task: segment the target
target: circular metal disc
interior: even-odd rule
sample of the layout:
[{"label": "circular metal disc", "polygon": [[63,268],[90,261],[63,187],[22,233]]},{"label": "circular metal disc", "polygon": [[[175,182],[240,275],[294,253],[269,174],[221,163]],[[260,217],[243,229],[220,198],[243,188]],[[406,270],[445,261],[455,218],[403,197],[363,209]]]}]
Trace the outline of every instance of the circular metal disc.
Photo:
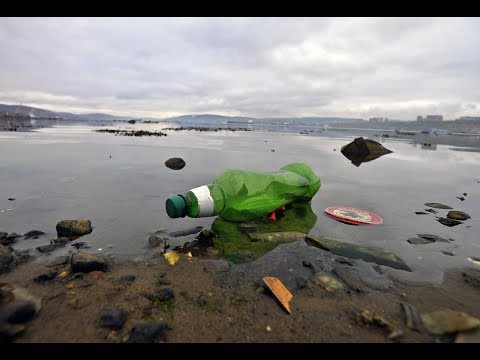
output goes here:
[{"label": "circular metal disc", "polygon": [[325,212],[330,216],[339,221],[340,221],[352,224],[362,224],[377,225],[382,223],[383,219],[378,215],[373,213],[366,210],[359,209],[345,206],[333,206],[325,209]]}]

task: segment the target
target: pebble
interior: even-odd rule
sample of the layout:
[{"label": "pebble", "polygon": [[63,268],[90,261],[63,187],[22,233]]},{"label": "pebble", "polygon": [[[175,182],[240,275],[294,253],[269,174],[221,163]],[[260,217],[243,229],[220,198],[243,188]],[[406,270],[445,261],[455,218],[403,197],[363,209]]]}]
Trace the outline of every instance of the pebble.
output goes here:
[{"label": "pebble", "polygon": [[136,324],[131,330],[129,337],[127,341],[130,343],[152,343],[161,338],[165,338],[166,325],[163,323],[145,323],[141,324]]},{"label": "pebble", "polygon": [[127,317],[127,312],[122,309],[107,309],[109,310],[104,310],[100,316],[100,326],[104,328],[108,328],[114,330],[118,330],[122,329],[126,321]]}]

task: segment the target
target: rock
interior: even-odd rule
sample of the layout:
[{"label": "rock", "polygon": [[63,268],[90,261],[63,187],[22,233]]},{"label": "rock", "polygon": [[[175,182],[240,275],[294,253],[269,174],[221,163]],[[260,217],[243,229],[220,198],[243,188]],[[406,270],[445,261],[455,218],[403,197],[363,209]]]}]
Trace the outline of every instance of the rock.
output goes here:
[{"label": "rock", "polygon": [[126,321],[127,317],[127,312],[122,309],[110,309],[108,310],[104,310],[100,316],[100,326],[104,328],[108,328],[114,330],[118,330],[122,329]]},{"label": "rock", "polygon": [[415,213],[415,214],[419,215],[423,215],[426,214],[424,215],[428,214],[426,212],[418,211],[416,212]]},{"label": "rock", "polygon": [[424,238],[416,237],[415,238],[411,238],[407,239],[407,243],[408,242],[412,244],[428,244],[436,242],[433,240],[429,240]]},{"label": "rock", "polygon": [[16,199],[14,198],[8,198],[9,201],[14,201]]},{"label": "rock", "polygon": [[462,201],[466,200],[465,199],[464,197],[458,197],[456,198]]},{"label": "rock", "polygon": [[302,277],[296,277],[295,279],[295,283],[297,287],[297,289],[302,289],[306,287],[307,285],[307,280]]},{"label": "rock", "polygon": [[425,211],[436,214],[438,213],[436,210],[432,209],[425,209]]},{"label": "rock", "polygon": [[302,260],[302,265],[303,267],[307,267],[310,268],[315,274],[315,269],[314,265],[310,262],[305,260]]},{"label": "rock", "polygon": [[381,267],[383,266],[378,265],[374,265],[373,264],[372,269],[375,271],[379,274],[384,274],[385,272],[385,268]]},{"label": "rock", "polygon": [[443,250],[441,252],[446,255],[450,256],[454,256],[455,254],[449,251]]},{"label": "rock", "polygon": [[439,236],[430,234],[417,234],[417,236],[424,239],[429,240],[433,242],[449,242],[448,240]]},{"label": "rock", "polygon": [[160,245],[161,243],[165,243],[167,238],[161,238],[157,236],[153,235],[148,238],[148,240],[150,247],[156,247]]},{"label": "rock", "polygon": [[34,256],[30,255],[28,249],[24,250],[17,250],[13,251],[14,260],[13,260],[12,264],[16,266],[19,265],[25,264],[34,259]]},{"label": "rock", "polygon": [[439,203],[425,203],[424,205],[429,207],[441,209],[453,209],[453,208],[447,205],[446,205]]},{"label": "rock", "polygon": [[57,271],[53,271],[48,273],[39,275],[32,280],[37,283],[43,284],[48,281],[55,279],[55,278],[57,275]]},{"label": "rock", "polygon": [[63,220],[56,224],[56,228],[58,237],[65,236],[65,237],[80,236],[88,234],[93,231],[90,220]]},{"label": "rock", "polygon": [[134,119],[126,121],[131,124],[135,124],[136,122],[136,120],[132,120]]},{"label": "rock", "polygon": [[174,299],[174,293],[172,289],[168,288],[161,288],[155,293],[154,297],[161,302],[165,302]]},{"label": "rock", "polygon": [[329,251],[336,255],[343,256],[354,259],[361,259],[367,262],[371,262],[382,265],[411,272],[411,269],[399,258],[395,255],[381,248],[363,246],[327,239],[317,236],[308,235],[305,240],[308,245],[314,246],[324,250]]},{"label": "rock", "polygon": [[259,225],[256,224],[252,222],[250,223],[242,223],[238,225],[238,229],[242,231],[257,231],[260,229]]},{"label": "rock", "polygon": [[347,264],[345,265],[353,266],[353,263],[350,261],[346,259],[342,258],[336,258],[335,261],[341,264]]},{"label": "rock", "polygon": [[0,309],[0,327],[6,323],[15,324],[27,322],[33,318],[41,309],[41,300],[32,295],[26,290],[17,286],[5,283],[0,283],[1,304]]},{"label": "rock", "polygon": [[84,275],[83,279],[89,282],[93,282],[99,279],[100,277],[103,273],[102,271],[92,271]]},{"label": "rock", "polygon": [[459,221],[450,219],[441,217],[439,217],[438,216],[437,221],[444,225],[448,226],[449,227],[458,226],[456,225],[463,224]]},{"label": "rock", "polygon": [[187,235],[196,234],[203,230],[203,227],[199,226],[197,226],[197,227],[184,230],[176,231],[169,233],[169,236],[174,237],[186,236]]},{"label": "rock", "polygon": [[77,250],[82,249],[87,249],[91,247],[90,245],[85,242],[75,242],[77,243],[72,243],[71,246],[75,247]]},{"label": "rock", "polygon": [[273,243],[284,243],[293,242],[298,240],[302,240],[305,238],[305,234],[301,232],[297,231],[282,231],[280,232],[267,232],[263,233],[259,232],[251,232],[247,233],[249,237],[252,242],[257,242],[257,241]]},{"label": "rock", "polygon": [[133,327],[130,333],[128,340],[129,343],[152,343],[161,338],[164,338],[165,336],[166,325],[163,323],[145,323],[141,324],[138,324]]},{"label": "rock", "polygon": [[52,239],[50,243],[53,244],[59,244],[66,245],[70,240],[69,238],[65,237],[60,237],[56,239]]},{"label": "rock", "polygon": [[108,269],[108,265],[103,258],[101,259],[94,255],[82,252],[80,251],[72,255],[71,262],[71,268],[73,272],[82,272],[86,273],[97,270],[106,272]]},{"label": "rock", "polygon": [[171,158],[166,161],[165,160],[165,165],[169,168],[173,170],[179,170],[183,168],[186,164],[184,160],[181,158]]},{"label": "rock", "polygon": [[354,141],[344,146],[340,150],[345,157],[351,161],[351,163],[358,167],[364,162],[368,162],[376,159],[386,154],[392,153],[392,151],[384,147],[379,143],[372,140],[366,139],[361,137],[354,139]]},{"label": "rock", "polygon": [[357,271],[347,267],[341,266],[337,266],[332,269],[332,272],[336,275],[352,289],[359,293],[368,293],[367,289],[363,285],[360,276]]},{"label": "rock", "polygon": [[134,275],[130,274],[126,275],[124,275],[119,277],[117,280],[118,282],[123,283],[131,283],[137,278]]},{"label": "rock", "polygon": [[203,229],[196,237],[198,240],[199,245],[204,246],[214,246],[213,238],[215,238],[217,234],[213,231],[208,229]]},{"label": "rock", "polygon": [[457,211],[451,210],[453,211],[449,211],[447,215],[447,218],[457,220],[466,220],[472,218],[468,214],[462,211]]},{"label": "rock", "polygon": [[49,245],[44,245],[36,247],[36,248],[38,251],[43,253],[47,253],[51,252],[60,247],[62,247],[65,245],[61,244],[47,244]]},{"label": "rock", "polygon": [[422,314],[421,317],[422,323],[429,332],[435,335],[441,335],[470,330],[477,328],[480,324],[480,320],[465,313],[451,310],[449,309],[445,309],[426,314]]},{"label": "rock", "polygon": [[314,276],[312,281],[316,284],[319,285],[324,288],[327,292],[331,293],[344,289],[344,287],[341,282],[340,282],[336,279],[330,276],[322,274],[318,274]]},{"label": "rock", "polygon": [[13,257],[9,248],[5,246],[0,244],[0,273],[4,272],[4,271],[8,270],[9,267],[11,262],[13,261]]},{"label": "rock", "polygon": [[46,266],[49,267],[54,267],[67,264],[69,260],[69,256],[58,256],[47,264]]},{"label": "rock", "polygon": [[384,318],[373,313],[368,310],[364,310],[357,314],[357,318],[359,322],[367,325],[373,325],[390,330],[391,326]]},{"label": "rock", "polygon": [[23,235],[25,239],[32,238],[36,239],[37,238],[40,236],[45,234],[45,232],[37,230],[32,230]]},{"label": "rock", "polygon": [[480,271],[472,269],[464,269],[462,272],[462,276],[465,282],[469,283],[470,284],[475,287],[480,288]]},{"label": "rock", "polygon": [[388,335],[388,339],[392,341],[394,341],[403,336],[404,334],[404,332],[403,331],[398,329],[393,331]]},{"label": "rock", "polygon": [[404,311],[406,324],[408,328],[416,331],[420,331],[420,318],[418,314],[418,313],[414,307],[407,303],[402,303],[400,304],[403,310]]}]

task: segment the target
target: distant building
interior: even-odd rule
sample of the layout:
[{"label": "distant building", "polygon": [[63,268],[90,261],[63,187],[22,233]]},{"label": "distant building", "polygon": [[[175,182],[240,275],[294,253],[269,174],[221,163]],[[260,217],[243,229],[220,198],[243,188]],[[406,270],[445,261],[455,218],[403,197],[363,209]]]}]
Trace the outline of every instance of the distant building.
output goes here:
[{"label": "distant building", "polygon": [[458,120],[463,121],[469,121],[480,122],[480,117],[463,116],[458,119]]},{"label": "distant building", "polygon": [[426,122],[439,122],[443,121],[443,115],[427,115],[425,119]]},{"label": "distant building", "polygon": [[417,122],[423,122],[424,120],[422,116],[417,116]]},{"label": "distant building", "polygon": [[389,120],[388,118],[378,117],[373,117],[369,119],[369,122],[372,123],[381,123],[388,122]]}]

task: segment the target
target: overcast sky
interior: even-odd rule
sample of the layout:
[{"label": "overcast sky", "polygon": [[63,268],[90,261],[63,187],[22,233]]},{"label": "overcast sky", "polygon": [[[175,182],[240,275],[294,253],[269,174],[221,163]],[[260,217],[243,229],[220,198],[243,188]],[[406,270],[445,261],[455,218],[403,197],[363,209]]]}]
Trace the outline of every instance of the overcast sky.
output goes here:
[{"label": "overcast sky", "polygon": [[330,116],[367,118],[377,116],[414,121],[417,115],[442,114],[447,120],[461,116],[480,116],[480,18],[0,18],[0,103],[25,105],[75,113],[99,112],[136,117],[166,117],[179,115],[208,113],[259,117]]}]

